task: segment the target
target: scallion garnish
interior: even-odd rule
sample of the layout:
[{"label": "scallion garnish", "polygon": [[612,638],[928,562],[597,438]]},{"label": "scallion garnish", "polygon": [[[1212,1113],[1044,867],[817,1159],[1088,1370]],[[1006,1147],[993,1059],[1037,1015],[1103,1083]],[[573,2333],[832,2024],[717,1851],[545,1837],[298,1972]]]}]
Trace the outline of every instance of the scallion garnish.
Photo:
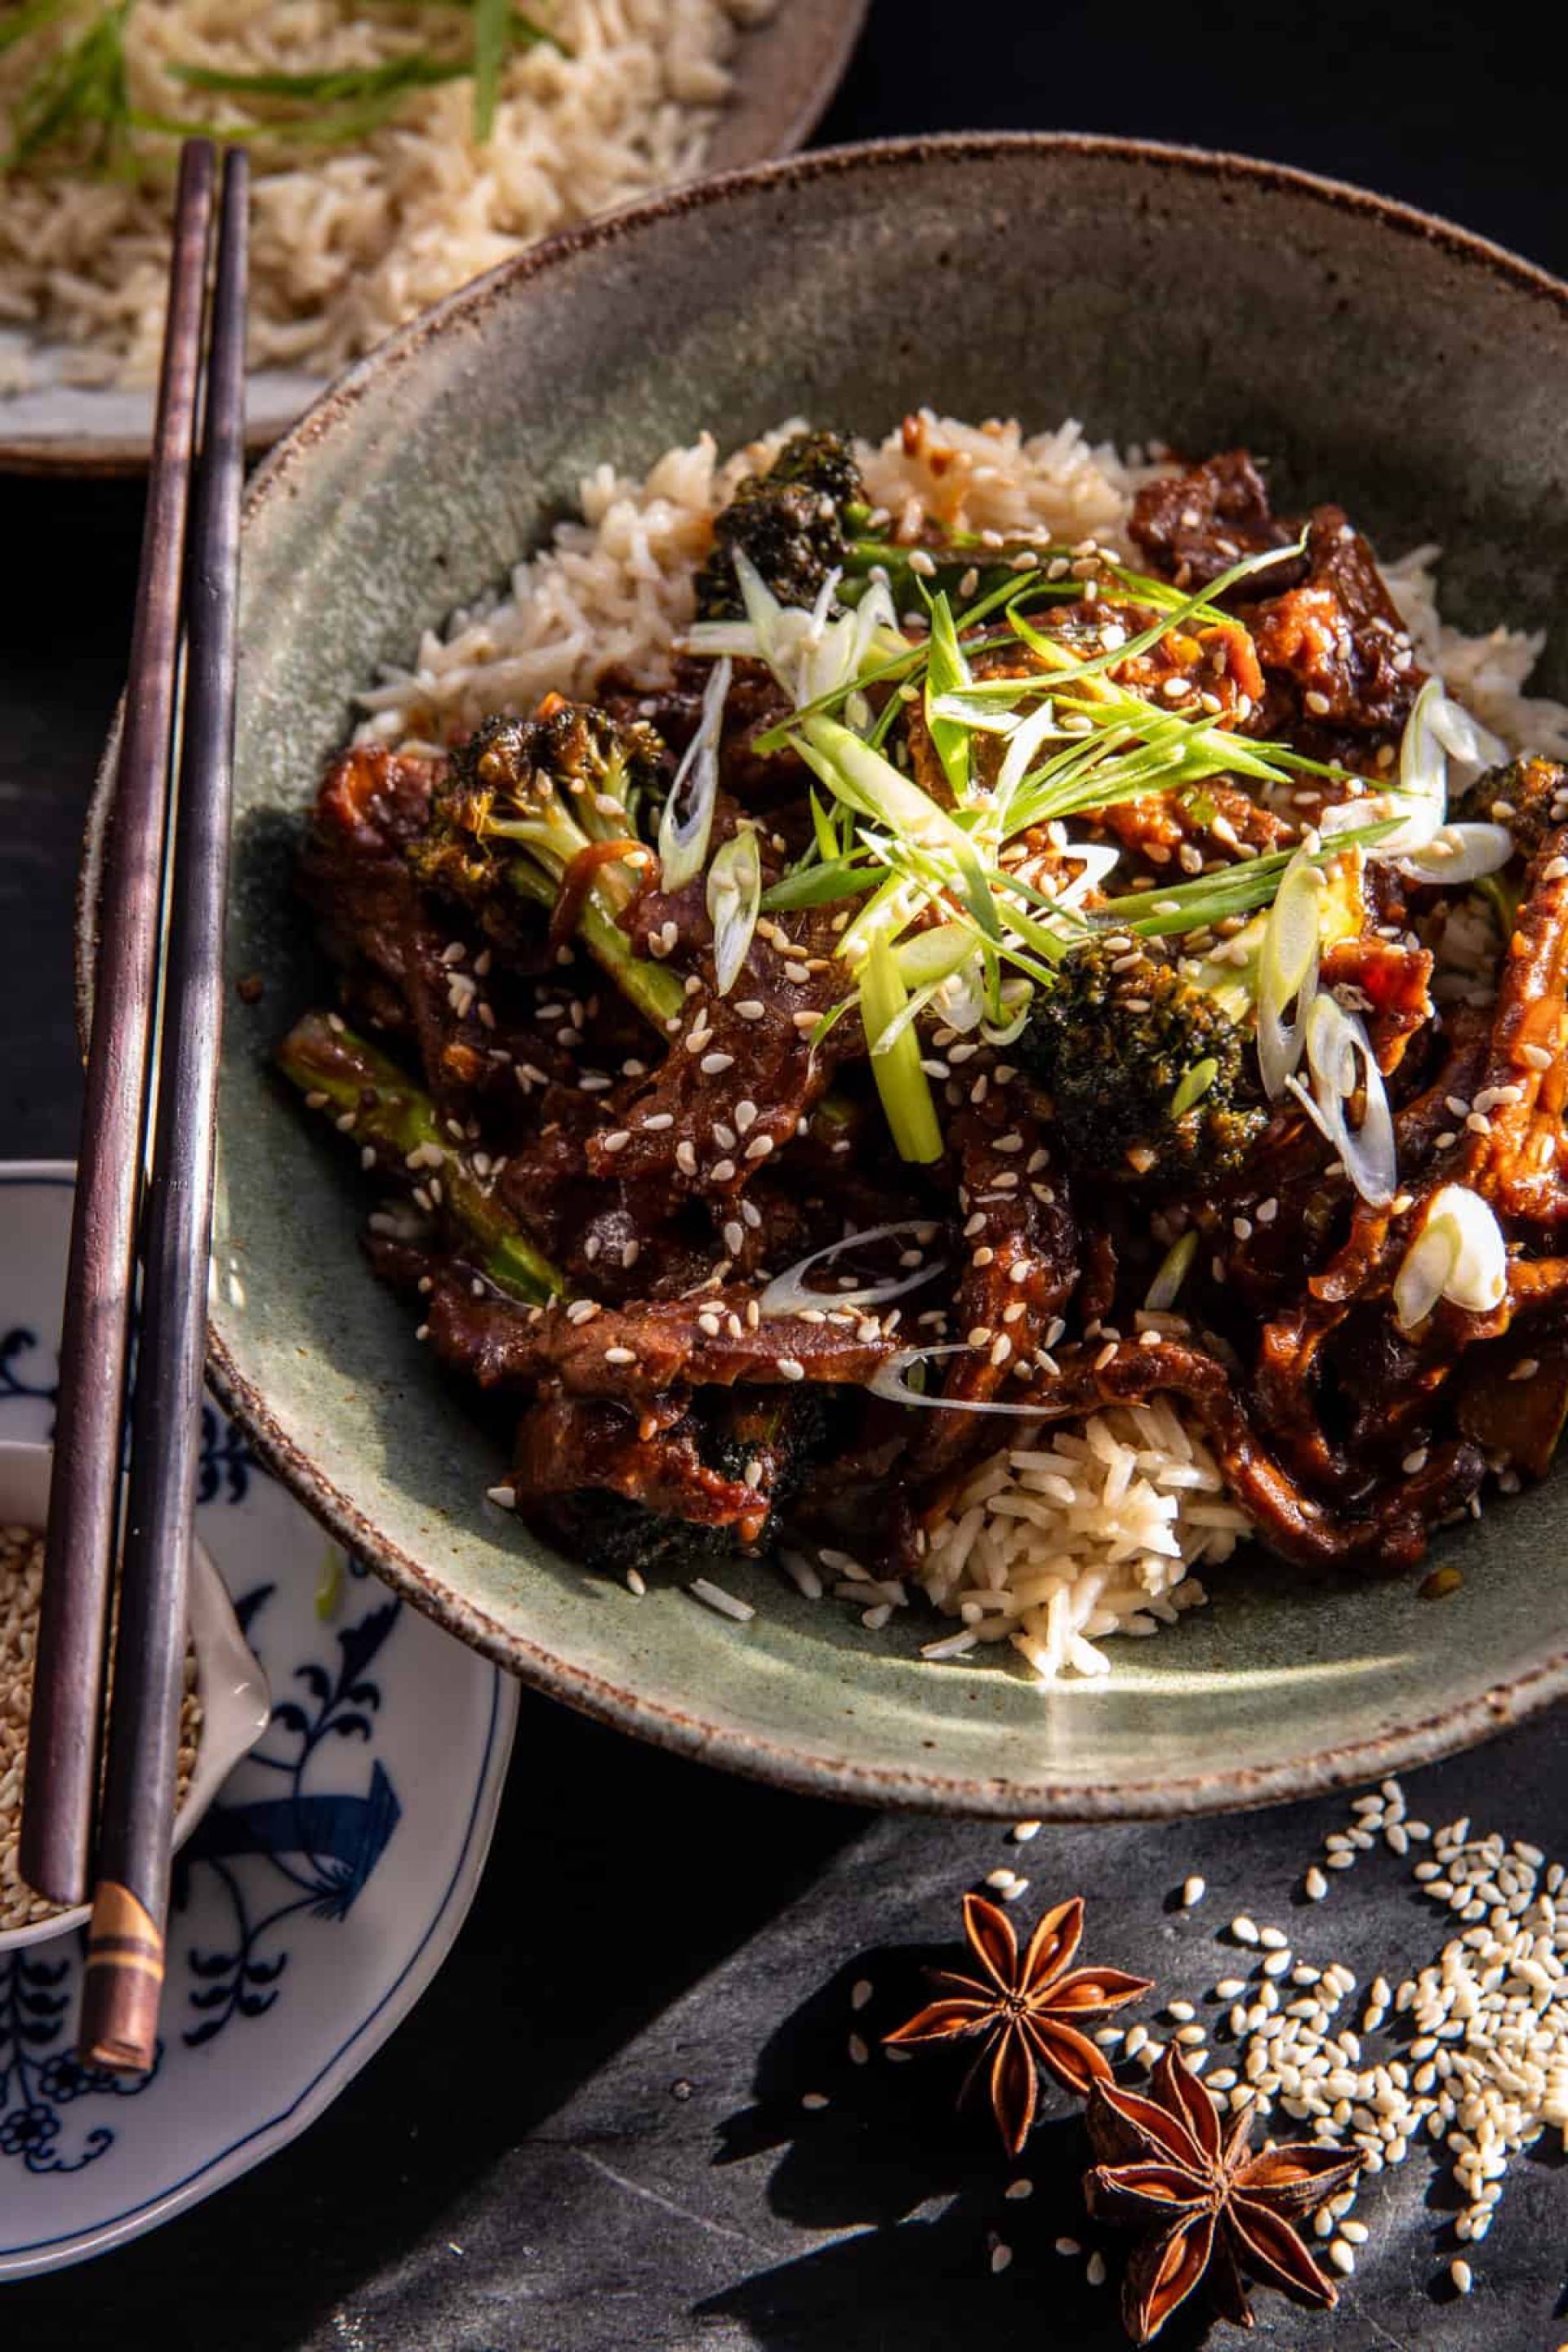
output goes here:
[{"label": "scallion garnish", "polygon": [[[166,68],[172,78],[195,92],[297,111],[263,114],[252,122],[224,122],[224,138],[292,145],[340,145],[359,140],[394,119],[412,93],[471,76],[475,86],[475,136],[481,143],[490,138],[505,59],[512,47],[547,45],[565,53],[556,35],[508,0],[414,0],[414,5],[447,15],[469,14],[474,37],[468,56],[419,47],[373,65],[297,71],[226,69],[175,61]],[[101,168],[118,160],[132,131],[182,137],[211,130],[210,125],[132,107],[125,68],[123,35],[136,0],[100,7],[80,35],[41,62],[13,107],[14,140],[5,167],[26,165],[56,146],[94,132],[93,162]],[[29,0],[0,30],[0,54],[74,14],[74,0]]]}]

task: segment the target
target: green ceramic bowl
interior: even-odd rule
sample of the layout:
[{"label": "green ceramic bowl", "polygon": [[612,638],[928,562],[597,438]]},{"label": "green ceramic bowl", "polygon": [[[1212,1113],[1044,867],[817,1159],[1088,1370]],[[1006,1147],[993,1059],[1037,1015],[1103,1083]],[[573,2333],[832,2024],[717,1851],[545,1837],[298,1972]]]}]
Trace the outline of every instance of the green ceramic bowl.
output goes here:
[{"label": "green ceramic bowl", "polygon": [[1555,1487],[1502,1506],[1440,1545],[1466,1580],[1442,1603],[1418,1600],[1415,1582],[1322,1580],[1255,1555],[1214,1578],[1214,1605],[1154,1643],[1113,1643],[1110,1681],[1044,1692],[1001,1663],[923,1665],[918,1623],[873,1636],[836,1603],[807,1604],[763,1565],[728,1579],[758,1604],[741,1629],[669,1589],[639,1600],[552,1551],[480,1501],[500,1464],[414,1339],[408,1310],[371,1280],[356,1245],[365,1203],[353,1171],[273,1080],[269,1050],[321,981],[289,884],[301,809],[351,719],[349,692],[455,605],[479,595],[571,505],[578,477],[605,457],[634,469],[705,425],[730,444],[796,410],[874,431],[923,401],[965,415],[1083,419],[1096,435],[1267,452],[1288,498],[1341,497],[1391,551],[1435,536],[1449,546],[1444,592],[1458,618],[1547,620],[1568,606],[1568,289],[1457,230],[1352,191],[1232,159],[1082,137],[944,140],[824,154],[691,188],[549,244],[454,297],[344,377],[265,463],[247,499],[230,969],[265,982],[254,1003],[230,992],[222,1102],[212,1362],[214,1382],[270,1463],[339,1538],[441,1622],[542,1688],[643,1737],[807,1790],[975,1813],[1091,1819],[1197,1811],[1298,1795],[1452,1749],[1554,1698],[1568,1678],[1568,1601]]}]

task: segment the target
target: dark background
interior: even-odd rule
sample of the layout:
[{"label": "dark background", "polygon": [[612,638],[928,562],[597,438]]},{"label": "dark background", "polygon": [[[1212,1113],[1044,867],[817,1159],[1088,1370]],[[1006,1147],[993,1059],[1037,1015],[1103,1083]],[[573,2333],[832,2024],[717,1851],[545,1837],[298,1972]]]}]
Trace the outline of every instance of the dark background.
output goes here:
[{"label": "dark background", "polygon": [[[869,2352],[1117,2345],[1112,2301],[1052,2250],[1081,2152],[1073,2126],[1047,2125],[1031,2146],[1032,2200],[1000,2201],[1007,2174],[983,2130],[951,2126],[940,2071],[849,2066],[847,1987],[864,1974],[878,1985],[868,2029],[892,2023],[914,2000],[915,1956],[952,1935],[960,1894],[1002,1860],[1031,1873],[1035,1894],[1085,1892],[1098,1955],[1193,1986],[1221,1973],[1213,1932],[1238,1907],[1286,1918],[1299,1873],[1339,1809],[1321,1804],[1183,1828],[1047,1833],[1021,1856],[993,1830],[877,1818],[752,1788],[620,1741],[524,1692],[513,1778],[483,1890],[452,1957],[416,2011],[322,2121],[291,2149],[162,2232],[71,2273],[0,2290],[0,2331],[10,2347],[96,2352],[149,2344],[174,2352]],[[1090,128],[1251,152],[1352,179],[1447,214],[1556,269],[1568,268],[1568,212],[1560,197],[1561,94],[1526,21],[1503,7],[1247,8],[879,0],[824,139],[972,127]],[[141,506],[131,487],[0,481],[0,1152],[16,1158],[73,1150],[78,1085],[69,1003],[69,914],[76,848],[97,750],[121,674]],[[1568,2188],[1550,2153],[1517,2164],[1468,2303],[1447,2287],[1444,2179],[1418,2158],[1363,2200],[1373,2235],[1336,2318],[1306,2317],[1263,2297],[1256,2343],[1358,2352],[1549,2352],[1568,2338],[1564,2245]],[[1458,1813],[1568,1851],[1567,1728],[1551,1722],[1411,1780],[1411,1808],[1436,1822]],[[1343,1956],[1361,1976],[1428,1956],[1440,1939],[1387,1864],[1356,1871],[1302,1932],[1319,1960]],[[1199,1914],[1174,1913],[1169,1893],[1194,1868],[1214,1890]],[[1016,2254],[1004,2276],[989,2274],[989,2233],[1002,2231]],[[829,2109],[803,2114],[806,2089],[830,2094]]]}]

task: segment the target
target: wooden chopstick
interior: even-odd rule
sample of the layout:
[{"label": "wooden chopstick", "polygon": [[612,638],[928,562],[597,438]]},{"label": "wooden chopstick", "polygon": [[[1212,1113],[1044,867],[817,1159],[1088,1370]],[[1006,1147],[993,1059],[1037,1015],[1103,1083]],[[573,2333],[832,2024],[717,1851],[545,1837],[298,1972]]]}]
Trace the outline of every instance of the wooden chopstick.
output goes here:
[{"label": "wooden chopstick", "polygon": [[184,545],[197,401],[215,161],[209,142],[190,142],[181,155],[169,303],[115,802],[104,877],[102,919],[68,1262],[45,1569],[19,1848],[21,1875],[59,1904],[81,1903],[89,1890],[118,1507],[121,1453],[166,828],[167,774],[175,698]]},{"label": "wooden chopstick", "polygon": [[155,1119],[145,1222],[142,1327],[134,1394],[112,1705],[79,2032],[82,2060],[118,2070],[146,2071],[155,2062],[187,1619],[187,1582],[205,1339],[234,735],[240,492],[243,471],[248,159],[237,149],[225,161],[200,458],[195,481],[185,600],[186,659]]}]

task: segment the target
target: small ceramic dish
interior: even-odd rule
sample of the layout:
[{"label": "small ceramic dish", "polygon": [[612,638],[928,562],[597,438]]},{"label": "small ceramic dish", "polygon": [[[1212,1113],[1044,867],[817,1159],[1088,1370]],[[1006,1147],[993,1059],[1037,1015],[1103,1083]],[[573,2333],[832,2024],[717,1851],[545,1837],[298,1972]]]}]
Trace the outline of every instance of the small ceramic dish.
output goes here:
[{"label": "small ceramic dish", "polygon": [[[271,1700],[266,1675],[245,1641],[225,1586],[204,1548],[193,1543],[189,1616],[202,1717],[198,1749],[192,1776],[174,1828],[176,1850],[192,1834],[234,1766],[253,1748],[268,1725]],[[51,1447],[42,1443],[0,1442],[0,1526],[41,1528],[46,1524],[51,1465]],[[0,1931],[0,1953],[57,1937],[87,1924],[89,1906],[58,1911],[27,1926]]]}]

